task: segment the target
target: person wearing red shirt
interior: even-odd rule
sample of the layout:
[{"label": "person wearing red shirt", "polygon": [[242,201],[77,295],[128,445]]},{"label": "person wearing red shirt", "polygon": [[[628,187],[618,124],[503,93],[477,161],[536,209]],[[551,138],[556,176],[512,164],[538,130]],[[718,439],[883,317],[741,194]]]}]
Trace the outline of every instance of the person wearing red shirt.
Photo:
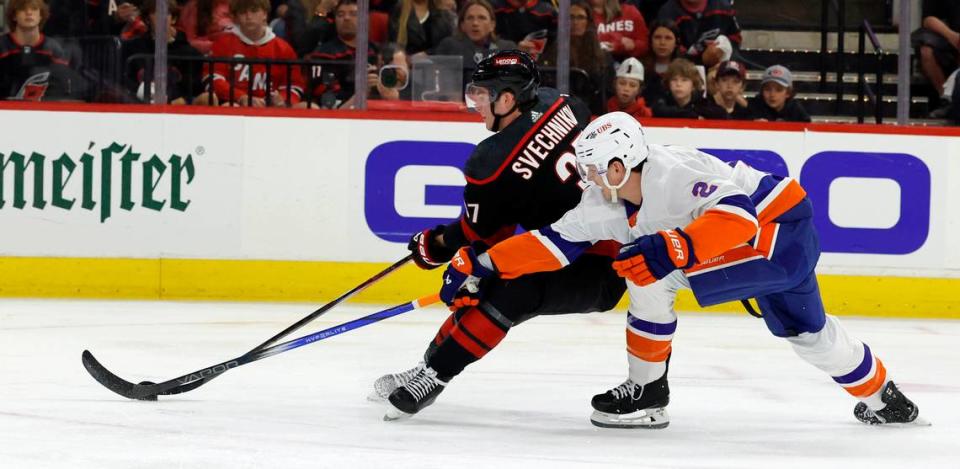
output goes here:
[{"label": "person wearing red shirt", "polygon": [[[283,106],[299,102],[303,87],[302,73],[299,66],[274,65],[270,67],[270,79],[268,83],[266,65],[215,63],[212,86],[219,101],[228,105],[263,107],[268,105]],[[297,60],[296,55],[292,47],[284,40],[275,36],[267,26],[267,17],[270,5],[268,0],[231,0],[231,12],[236,21],[236,27],[231,33],[219,36],[213,43],[211,55],[215,57],[230,57],[254,59],[278,59]],[[231,81],[235,84],[231,100]],[[290,77],[288,90],[288,72]]]},{"label": "person wearing red shirt", "polygon": [[627,3],[622,4],[617,0],[590,0],[590,4],[599,39],[603,48],[611,53],[615,60],[621,61],[629,57],[641,58],[648,53],[648,30],[642,15],[636,7]]},{"label": "person wearing red shirt", "polygon": [[632,57],[623,61],[616,72],[615,95],[607,101],[607,112],[622,111],[638,119],[653,117],[652,110],[647,106],[644,98],[641,94],[644,86],[644,67],[640,61]]}]

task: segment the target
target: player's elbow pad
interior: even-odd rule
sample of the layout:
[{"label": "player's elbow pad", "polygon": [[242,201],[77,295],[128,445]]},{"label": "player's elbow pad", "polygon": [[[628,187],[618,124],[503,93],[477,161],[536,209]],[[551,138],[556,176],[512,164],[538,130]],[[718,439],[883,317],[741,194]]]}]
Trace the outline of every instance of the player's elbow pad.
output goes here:
[{"label": "player's elbow pad", "polygon": [[718,256],[724,252],[748,241],[756,235],[758,228],[757,220],[753,216],[748,217],[716,209],[710,209],[682,230],[691,238],[698,259],[702,261]]}]

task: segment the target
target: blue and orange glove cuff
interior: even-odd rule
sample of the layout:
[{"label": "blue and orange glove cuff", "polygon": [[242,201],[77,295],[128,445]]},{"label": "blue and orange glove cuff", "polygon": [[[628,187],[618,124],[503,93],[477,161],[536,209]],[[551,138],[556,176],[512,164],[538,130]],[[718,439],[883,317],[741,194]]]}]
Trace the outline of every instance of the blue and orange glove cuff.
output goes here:
[{"label": "blue and orange glove cuff", "polygon": [[693,266],[696,262],[695,256],[693,250],[693,243],[690,237],[678,227],[673,230],[669,230],[659,231],[658,234],[663,238],[667,255],[673,264],[678,269],[687,269]]},{"label": "blue and orange glove cuff", "polygon": [[495,271],[483,265],[478,258],[474,249],[470,247],[462,247],[453,257],[450,262],[450,267],[464,274],[480,278],[485,278],[492,277],[496,275]]}]

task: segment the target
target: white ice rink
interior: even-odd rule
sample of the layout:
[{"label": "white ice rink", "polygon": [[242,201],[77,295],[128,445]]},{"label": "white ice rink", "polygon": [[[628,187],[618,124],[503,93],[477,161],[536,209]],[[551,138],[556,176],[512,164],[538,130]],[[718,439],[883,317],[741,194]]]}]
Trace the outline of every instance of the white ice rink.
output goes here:
[{"label": "white ice rink", "polygon": [[[851,414],[855,401],[826,376],[794,355],[787,343],[768,334],[761,321],[746,315],[680,314],[671,367],[671,426],[664,430],[602,430],[589,424],[589,397],[623,381],[626,372],[622,313],[537,318],[514,329],[496,350],[455,379],[435,404],[407,422],[382,422],[383,405],[364,400],[374,379],[384,372],[399,371],[415,364],[446,312],[436,308],[414,312],[234,369],[195,391],[154,402],[129,401],[105,389],[88,375],[79,361],[82,349],[89,348],[108,368],[127,380],[164,380],[237,356],[309,313],[315,305],[148,302],[0,301],[0,468],[164,468],[179,467],[272,468],[503,467],[888,468],[960,467],[960,321],[841,319],[851,332],[871,346],[932,427],[876,428],[860,425]],[[308,331],[344,322],[376,309],[345,305],[318,319]]]}]

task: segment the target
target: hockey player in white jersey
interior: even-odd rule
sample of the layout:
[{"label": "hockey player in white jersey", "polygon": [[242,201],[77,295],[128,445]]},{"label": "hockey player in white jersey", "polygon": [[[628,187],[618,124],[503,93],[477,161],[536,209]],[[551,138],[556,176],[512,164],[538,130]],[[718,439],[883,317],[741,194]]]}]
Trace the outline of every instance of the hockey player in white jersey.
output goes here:
[{"label": "hockey player in white jersey", "polygon": [[691,148],[648,144],[639,123],[626,113],[616,112],[599,117],[585,129],[575,143],[577,165],[582,178],[594,184],[584,192],[581,203],[550,226],[509,238],[479,256],[467,246],[459,251],[446,270],[440,298],[449,303],[477,287],[483,288],[481,277],[494,275],[507,279],[531,273],[563,268],[594,243],[610,239],[624,244],[613,267],[627,280],[630,299],[626,331],[628,378],[622,384],[592,398],[592,421],[596,426],[626,428],[662,428],[669,425],[667,369],[676,322],[674,303],[679,288],[690,288],[702,306],[755,297],[770,332],[789,341],[799,356],[824,372],[859,401],[854,408],[855,418],[867,424],[907,423],[917,420],[918,408],[898,390],[881,362],[867,345],[849,336],[834,316],[825,314],[814,271],[820,252],[809,200],[797,181],[760,172],[740,162],[731,167],[712,156]]}]

